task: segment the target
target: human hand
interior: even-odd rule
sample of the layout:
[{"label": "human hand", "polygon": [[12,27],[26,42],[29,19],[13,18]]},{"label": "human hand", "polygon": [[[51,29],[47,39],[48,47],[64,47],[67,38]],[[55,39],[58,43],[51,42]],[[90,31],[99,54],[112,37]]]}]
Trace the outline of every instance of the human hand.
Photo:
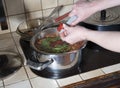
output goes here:
[{"label": "human hand", "polygon": [[63,24],[64,29],[63,30],[65,31],[61,32],[60,31],[60,36],[62,40],[67,42],[71,44],[77,43],[77,42],[81,41],[86,40],[86,34],[88,30],[88,29],[85,28],[80,26],[70,27],[66,26],[68,25]]},{"label": "human hand", "polygon": [[77,2],[76,3],[73,7],[73,9],[69,15],[69,17],[76,16],[78,17],[75,21],[71,23],[71,25],[75,25],[80,22],[84,20],[96,12],[97,12],[96,8],[94,8],[95,2],[94,4],[91,0],[91,2],[86,0],[80,0]]}]

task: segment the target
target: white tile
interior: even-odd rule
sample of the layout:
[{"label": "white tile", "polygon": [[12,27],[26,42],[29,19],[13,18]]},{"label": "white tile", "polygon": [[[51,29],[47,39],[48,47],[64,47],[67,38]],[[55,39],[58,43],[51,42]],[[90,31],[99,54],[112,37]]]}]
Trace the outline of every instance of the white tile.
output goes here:
[{"label": "white tile", "polygon": [[58,79],[57,81],[60,86],[60,87],[70,84],[75,83],[81,81],[82,81],[82,80],[79,75],[74,75],[76,76],[66,77],[68,78]]},{"label": "white tile", "polygon": [[24,13],[24,9],[23,0],[5,0],[7,9],[8,15],[13,15],[17,14]]},{"label": "white tile", "polygon": [[41,7],[40,0],[24,0],[25,7],[25,11],[28,12],[34,11],[41,10]]},{"label": "white tile", "polygon": [[10,29],[6,30],[0,30],[0,34],[10,33]]},{"label": "white tile", "polygon": [[99,69],[91,71],[84,73],[80,74],[81,78],[84,80],[90,79],[96,77],[103,75],[105,74]]},{"label": "white tile", "polygon": [[[13,52],[18,53],[18,51],[15,45],[11,45],[13,46],[3,47],[5,48],[0,48],[0,52],[7,52],[5,51],[9,52]],[[1,42],[1,41],[0,40],[0,42]]]},{"label": "white tile", "polygon": [[57,6],[57,0],[48,0],[50,1],[46,0],[42,0],[42,8],[45,9],[55,7]]},{"label": "white tile", "polygon": [[38,11],[29,13],[25,14],[27,15],[27,19],[31,19],[42,18],[42,11]]},{"label": "white tile", "polygon": [[53,8],[49,9],[47,9],[43,10],[43,17],[48,17],[48,15],[52,12]]},{"label": "white tile", "polygon": [[62,15],[72,10],[72,5],[66,5],[68,6],[64,6],[62,10],[60,11],[60,15]]},{"label": "white tile", "polygon": [[37,75],[32,72],[28,66],[25,66],[27,73],[30,79],[31,78],[37,77]]},{"label": "white tile", "polygon": [[16,47],[21,56],[22,60],[23,60],[23,64],[26,65],[26,58],[20,45],[19,41],[20,37],[18,36],[14,36],[15,44],[16,42]]},{"label": "white tile", "polygon": [[10,33],[6,33],[8,34],[1,34],[0,37],[0,51],[8,51],[11,52],[9,51],[18,52],[16,47],[15,44],[15,43]]},{"label": "white tile", "polygon": [[73,4],[73,0],[58,0],[58,4],[61,5],[66,5]]},{"label": "white tile", "polygon": [[[55,8],[49,8],[51,9],[47,9],[43,10],[43,17],[48,17],[52,12]],[[58,17],[58,11],[54,13],[51,17],[54,18]]]},{"label": "white tile", "polygon": [[107,74],[110,73],[117,71],[120,71],[120,63],[118,64],[117,64],[109,66],[102,68],[103,72]]},{"label": "white tile", "polygon": [[20,54],[23,55],[24,54],[21,47],[20,42],[20,36],[13,36],[14,39],[18,50],[19,50]]},{"label": "white tile", "polygon": [[22,15],[10,16],[9,17],[10,27],[12,32],[16,31],[19,24],[23,22],[24,20],[25,22],[25,15],[23,13]]},{"label": "white tile", "polygon": [[4,86],[3,85],[3,81],[1,79],[0,81],[0,87]]},{"label": "white tile", "polygon": [[18,37],[20,35],[15,32],[12,32],[13,37],[17,37],[16,36]]},{"label": "white tile", "polygon": [[10,77],[4,80],[4,84],[7,85],[15,83],[28,79],[25,71],[23,67],[22,68]]},{"label": "white tile", "polygon": [[13,84],[6,86],[4,87],[7,88],[32,88],[28,80],[24,81]]},{"label": "white tile", "polygon": [[56,81],[52,79],[48,79],[40,77],[38,77],[36,78],[30,79],[30,80],[32,84],[33,88],[57,88],[58,86]]}]

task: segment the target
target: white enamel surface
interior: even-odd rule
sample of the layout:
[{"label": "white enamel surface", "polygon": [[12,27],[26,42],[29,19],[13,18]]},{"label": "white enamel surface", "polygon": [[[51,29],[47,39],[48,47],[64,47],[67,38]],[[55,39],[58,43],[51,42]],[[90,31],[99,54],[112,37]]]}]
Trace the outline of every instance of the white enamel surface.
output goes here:
[{"label": "white enamel surface", "polygon": [[26,15],[22,14],[21,15],[9,16],[10,27],[12,32],[16,31],[19,24],[23,22],[24,20],[25,22],[25,16]]},{"label": "white enamel surface", "polygon": [[4,81],[0,80],[0,88],[3,86],[3,82]]},{"label": "white enamel surface", "polygon": [[5,79],[4,82],[5,85],[9,85],[15,83],[23,81],[28,79],[27,76],[27,75],[24,68],[22,67],[20,70],[13,75]]}]

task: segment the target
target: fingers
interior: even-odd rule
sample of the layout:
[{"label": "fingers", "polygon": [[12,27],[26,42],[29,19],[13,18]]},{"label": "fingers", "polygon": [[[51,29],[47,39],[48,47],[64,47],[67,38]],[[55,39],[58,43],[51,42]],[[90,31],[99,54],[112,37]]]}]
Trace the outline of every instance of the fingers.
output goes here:
[{"label": "fingers", "polygon": [[64,41],[65,37],[69,34],[69,29],[70,29],[67,25],[63,24],[63,28],[65,28],[61,30],[63,31],[59,32],[59,33],[62,40]]}]

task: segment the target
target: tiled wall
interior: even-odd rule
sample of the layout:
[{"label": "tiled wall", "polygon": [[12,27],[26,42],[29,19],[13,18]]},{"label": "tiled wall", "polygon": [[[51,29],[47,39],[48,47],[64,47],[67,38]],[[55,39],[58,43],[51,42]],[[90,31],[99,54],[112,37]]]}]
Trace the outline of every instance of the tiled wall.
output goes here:
[{"label": "tiled wall", "polygon": [[64,8],[57,14],[61,15],[65,13],[66,12],[70,11],[72,8],[73,3],[77,1],[78,0],[3,0],[4,8],[7,20],[8,26],[8,30],[2,31],[0,29],[0,34],[6,33],[8,32],[12,32],[16,31],[18,25],[22,22],[28,19],[32,19],[44,17],[48,16],[53,9],[57,6],[60,5],[64,5]]}]

